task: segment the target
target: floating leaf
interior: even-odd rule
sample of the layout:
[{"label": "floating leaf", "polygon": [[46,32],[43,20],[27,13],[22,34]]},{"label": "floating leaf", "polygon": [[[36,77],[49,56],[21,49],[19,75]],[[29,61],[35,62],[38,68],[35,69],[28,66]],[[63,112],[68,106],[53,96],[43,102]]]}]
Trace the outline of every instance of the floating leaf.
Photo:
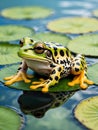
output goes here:
[{"label": "floating leaf", "polygon": [[21,127],[21,117],[14,111],[7,107],[0,106],[0,130],[19,130]]},{"label": "floating leaf", "polygon": [[86,33],[96,31],[98,30],[98,26],[95,25],[98,25],[98,20],[93,18],[79,17],[70,17],[68,18],[60,18],[55,20],[48,23],[47,28],[55,32],[66,33],[71,33],[75,34]]},{"label": "floating leaf", "polygon": [[98,17],[98,9],[97,9],[93,11],[92,14],[97,17]]},{"label": "floating leaf", "polygon": [[93,65],[89,67],[88,68],[88,75],[90,78],[90,80],[91,78],[93,82],[98,85],[98,63]]},{"label": "floating leaf", "polygon": [[50,9],[42,7],[36,6],[23,6],[25,7],[21,6],[19,7],[15,7],[4,9],[1,11],[1,15],[8,18],[15,19],[31,19],[44,18],[48,16],[54,12]]},{"label": "floating leaf", "polygon": [[27,37],[28,36],[29,37],[33,35],[34,34],[34,30],[33,29],[21,26],[11,25],[2,25],[4,26],[0,26],[0,41],[9,41],[22,39],[23,37]]},{"label": "floating leaf", "polygon": [[80,102],[75,109],[75,112],[74,113],[76,118],[84,125],[88,128],[92,130],[98,130],[98,96],[94,96],[96,97],[91,97]]},{"label": "floating leaf", "polygon": [[69,42],[67,48],[68,46],[69,50],[75,53],[79,53],[83,54],[87,56],[98,57],[98,34],[91,34],[87,35],[79,36]]},{"label": "floating leaf", "polygon": [[65,47],[66,45],[69,41],[70,39],[65,35],[58,34],[49,32],[45,33],[38,33],[34,35],[33,34],[33,39],[36,40],[44,41],[49,42],[57,42],[63,44]]},{"label": "floating leaf", "polygon": [[[68,82],[72,80],[73,79],[66,77],[68,78],[61,79],[59,83],[54,86],[49,88],[49,91],[54,92],[55,92],[59,91],[57,92],[62,91],[72,91],[80,89],[79,86],[80,85],[73,86],[75,87],[70,87],[68,86]],[[0,81],[4,83],[6,81],[2,80],[6,77],[16,74],[18,66],[19,65],[11,65],[13,66],[6,67],[3,69],[1,69],[0,74]],[[9,86],[10,87],[22,90],[32,90],[28,87],[30,87],[31,83],[24,83],[24,81],[20,81],[22,82],[17,82]],[[34,75],[36,76],[31,80],[34,81],[38,81],[40,77],[41,79],[42,77],[43,76],[39,77],[38,75]],[[30,70],[29,72],[28,70],[28,74],[33,74],[34,72]],[[40,90],[42,89],[38,89],[36,90]]]},{"label": "floating leaf", "polygon": [[15,63],[20,61],[20,59],[17,54],[17,52],[19,48],[19,46],[15,44],[3,43],[1,43],[0,46],[0,65],[8,64]]}]

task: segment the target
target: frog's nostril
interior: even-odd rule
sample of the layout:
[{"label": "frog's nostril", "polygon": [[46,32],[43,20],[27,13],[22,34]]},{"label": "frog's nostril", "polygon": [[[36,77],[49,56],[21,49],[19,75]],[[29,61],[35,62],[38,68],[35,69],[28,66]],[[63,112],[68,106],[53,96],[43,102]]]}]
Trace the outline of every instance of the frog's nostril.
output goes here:
[{"label": "frog's nostril", "polygon": [[23,50],[26,52],[27,52],[27,49]]},{"label": "frog's nostril", "polygon": [[35,42],[33,41],[35,40],[31,39],[30,38],[31,42]]},{"label": "frog's nostril", "polygon": [[21,48],[23,45],[23,40],[21,40],[19,42]]}]

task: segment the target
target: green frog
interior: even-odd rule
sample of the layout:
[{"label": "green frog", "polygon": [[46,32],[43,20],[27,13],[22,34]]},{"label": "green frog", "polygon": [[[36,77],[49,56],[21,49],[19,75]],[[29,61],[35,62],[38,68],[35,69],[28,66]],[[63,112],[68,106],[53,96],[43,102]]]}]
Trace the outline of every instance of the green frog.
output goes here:
[{"label": "green frog", "polygon": [[53,42],[49,42],[35,41],[28,37],[26,37],[21,40],[20,41],[20,49],[18,52],[19,57],[20,57],[23,59],[20,66],[19,67],[16,74],[9,77],[5,77],[5,80],[7,80],[4,84],[8,86],[16,82],[21,81],[23,80],[25,83],[29,83],[31,80],[29,79],[33,77],[32,76],[27,74],[27,70],[29,67],[32,71],[33,70],[39,74],[44,75],[49,78],[45,79],[40,79],[40,81],[34,82],[31,84],[30,89],[36,89],[40,87],[42,87],[42,92],[48,92],[50,86],[53,86],[58,83],[60,79],[66,77],[71,74],[75,76],[74,77],[72,81],[67,84],[70,86],[74,86],[75,84],[79,84],[81,89],[86,89],[88,85],[86,84],[93,84],[93,81],[89,80],[87,77],[87,66],[86,61],[83,55],[79,54],[75,56],[73,56],[69,50],[69,49],[58,43]]}]

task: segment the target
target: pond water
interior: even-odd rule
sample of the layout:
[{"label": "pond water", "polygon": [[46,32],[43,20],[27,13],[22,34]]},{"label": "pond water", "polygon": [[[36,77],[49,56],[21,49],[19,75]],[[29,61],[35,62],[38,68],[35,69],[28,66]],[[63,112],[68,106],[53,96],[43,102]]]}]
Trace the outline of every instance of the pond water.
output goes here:
[{"label": "pond water", "polygon": [[[71,129],[80,130],[87,130],[87,128],[86,128],[79,123],[74,117],[74,109],[77,104],[83,99],[96,95],[98,95],[98,87],[94,85],[89,87],[86,91],[81,90],[71,94],[67,98],[66,93],[58,93],[58,95],[54,93],[47,94],[43,94],[39,92],[37,94],[33,93],[23,92],[22,91],[9,88],[5,87],[1,82],[0,85],[0,105],[7,106],[17,109],[20,113],[24,112],[25,121],[23,130],[73,130]],[[0,18],[0,25],[5,25],[9,24],[22,25],[35,28],[35,32],[40,32],[47,31],[46,26],[46,25],[50,20],[61,17],[72,16],[87,16],[92,17],[91,11],[98,8],[98,0],[47,0],[14,0],[0,0],[0,9],[6,8],[9,7],[23,5],[21,6],[33,5],[37,5],[51,8],[56,11],[53,15],[48,17],[49,18],[34,20],[12,20],[1,17]],[[56,96],[59,98],[60,95],[69,99],[67,101],[63,99],[61,104],[57,103],[56,103],[54,108],[53,104],[55,102],[56,102],[54,97]],[[97,61],[95,59],[87,58],[88,63],[92,64]],[[74,37],[74,34],[69,36]],[[4,66],[0,66],[1,69]]]}]

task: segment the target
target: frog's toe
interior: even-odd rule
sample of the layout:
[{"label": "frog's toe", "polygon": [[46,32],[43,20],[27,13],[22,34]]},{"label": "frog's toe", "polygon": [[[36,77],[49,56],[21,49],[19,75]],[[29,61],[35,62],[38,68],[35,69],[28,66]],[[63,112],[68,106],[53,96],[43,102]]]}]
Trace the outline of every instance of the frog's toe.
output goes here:
[{"label": "frog's toe", "polygon": [[9,85],[8,86],[14,83],[14,82],[21,81],[21,77],[16,78],[18,77],[15,75],[16,76],[11,76],[4,79],[8,80],[5,82],[5,85]]},{"label": "frog's toe", "polygon": [[43,87],[42,90],[42,92],[46,93],[47,91],[48,93],[48,87],[45,85],[39,84],[41,85],[31,85],[30,88],[31,89],[33,90],[38,88]]},{"label": "frog's toe", "polygon": [[32,82],[33,85],[38,85],[42,83],[43,82],[37,81]]},{"label": "frog's toe", "polygon": [[89,87],[84,83],[82,84],[80,84],[81,89],[87,89]]},{"label": "frog's toe", "polygon": [[68,82],[69,87],[70,86],[73,86],[80,83],[80,77],[76,76],[75,76],[73,80],[70,82]]},{"label": "frog's toe", "polygon": [[34,84],[30,86],[30,89],[33,89],[42,88],[42,92],[46,93],[47,91],[48,93],[48,87],[47,82],[43,82],[43,79],[41,83],[41,81],[37,82],[33,82],[32,84]]},{"label": "frog's toe", "polygon": [[23,80],[26,82],[24,83],[30,83],[32,81],[28,79]]},{"label": "frog's toe", "polygon": [[93,85],[94,83],[94,82],[86,78],[85,78],[84,82],[90,85]]},{"label": "frog's toe", "polygon": [[43,87],[42,90],[43,93],[47,93],[48,91],[48,87]]},{"label": "frog's toe", "polygon": [[32,83],[33,85],[37,85],[44,84],[45,80],[42,78],[38,79],[41,81],[33,81]]},{"label": "frog's toe", "polygon": [[30,83],[32,81],[28,79],[26,74],[22,72],[17,73],[16,75],[8,77],[6,77],[3,79],[8,81],[5,82],[5,85],[10,85],[16,82],[20,81],[24,81],[26,83]]},{"label": "frog's toe", "polygon": [[8,86],[14,83],[15,82],[19,81],[20,79],[19,80],[16,76],[12,76],[12,78],[8,78],[10,77],[6,78],[7,82],[6,80],[5,85],[9,85]]},{"label": "frog's toe", "polygon": [[14,83],[11,81],[7,81],[6,80],[5,85],[9,86],[10,85]]},{"label": "frog's toe", "polygon": [[37,86],[32,85],[31,84],[30,89],[37,89]]},{"label": "frog's toe", "polygon": [[13,76],[5,77],[4,80],[9,80],[13,78],[15,76],[11,75]]},{"label": "frog's toe", "polygon": [[74,86],[76,84],[73,82],[68,82],[69,87],[70,86]]}]

